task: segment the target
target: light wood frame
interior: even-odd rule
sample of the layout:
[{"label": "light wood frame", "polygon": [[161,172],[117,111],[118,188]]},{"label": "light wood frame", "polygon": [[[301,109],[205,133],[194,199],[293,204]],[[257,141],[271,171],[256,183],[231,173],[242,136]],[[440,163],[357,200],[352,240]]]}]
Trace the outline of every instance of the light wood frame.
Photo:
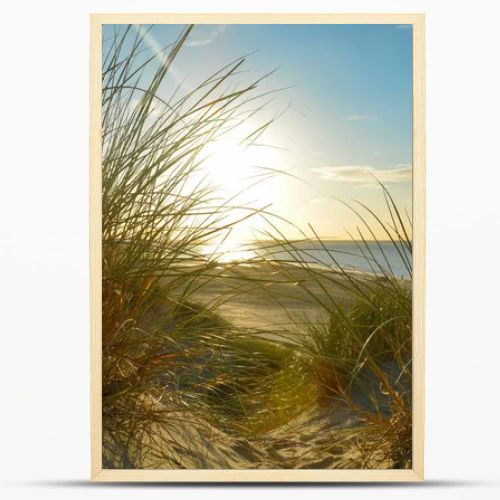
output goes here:
[{"label": "light wood frame", "polygon": [[[90,251],[91,375],[91,478],[95,481],[122,482],[126,481],[211,482],[358,482],[422,481],[424,477],[424,331],[425,305],[425,40],[425,14],[419,14],[235,14],[90,14]],[[102,426],[101,277],[101,100],[102,24],[126,24],[361,24],[413,24],[413,309],[413,378],[412,382],[413,398],[413,468],[409,470],[291,470],[114,470],[102,468]]]}]

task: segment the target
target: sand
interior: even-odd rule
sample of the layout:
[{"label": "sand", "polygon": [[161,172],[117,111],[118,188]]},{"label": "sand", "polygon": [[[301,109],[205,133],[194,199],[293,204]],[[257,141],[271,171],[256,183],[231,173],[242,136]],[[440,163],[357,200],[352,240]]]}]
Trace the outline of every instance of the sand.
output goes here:
[{"label": "sand", "polygon": [[[156,449],[168,448],[168,452],[161,458],[161,454],[146,454],[143,468],[164,469],[175,468],[204,469],[324,469],[333,467],[340,468],[350,460],[355,459],[355,448],[346,456],[346,446],[336,446],[335,443],[345,439],[343,429],[357,424],[355,416],[346,406],[319,411],[312,410],[302,414],[285,425],[251,440],[226,434],[193,415],[187,415],[181,412],[170,414],[168,429],[162,424],[155,424],[152,433]],[[158,410],[163,408],[156,403]]]},{"label": "sand", "polygon": [[[186,414],[172,415],[168,429],[159,423],[153,433],[158,441],[157,446],[166,445],[170,450],[168,461],[152,457],[144,464],[144,468],[172,468],[205,469],[218,468],[241,469],[265,468],[316,469],[340,468],[356,462],[356,446],[336,446],[335,443],[346,439],[342,429],[352,429],[361,424],[355,412],[345,404],[339,402],[326,408],[312,407],[287,423],[252,440],[230,435],[191,415],[186,419]],[[212,279],[197,290],[193,298],[196,302],[212,308],[224,319],[238,327],[268,331],[271,335],[287,331],[292,323],[318,324],[328,322],[327,311],[333,301],[348,301],[349,297],[344,288],[349,280],[332,271],[318,269],[315,279],[311,279],[310,270],[304,270],[299,267],[264,263],[250,265],[241,263],[213,266]],[[228,300],[228,292],[232,292],[232,298]],[[172,453],[178,447],[179,454]]]},{"label": "sand", "polygon": [[[327,321],[326,308],[331,307],[333,301],[348,300],[348,296],[342,287],[348,280],[331,271],[316,270],[315,279],[311,278],[310,270],[304,270],[297,266],[287,266],[270,263],[259,264],[235,264],[219,268],[213,272],[217,277],[199,289],[195,295],[195,300],[204,305],[212,307],[216,306],[219,314],[236,326],[253,329],[261,329],[279,331],[286,331],[291,322],[309,324]],[[232,293],[231,299],[227,300],[227,293]],[[221,297],[226,298],[221,303]]]}]

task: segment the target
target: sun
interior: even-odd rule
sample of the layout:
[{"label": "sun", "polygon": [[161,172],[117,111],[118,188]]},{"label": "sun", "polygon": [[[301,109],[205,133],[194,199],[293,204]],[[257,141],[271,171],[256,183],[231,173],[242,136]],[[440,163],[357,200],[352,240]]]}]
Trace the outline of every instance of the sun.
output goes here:
[{"label": "sun", "polygon": [[[241,217],[244,218],[244,211],[268,209],[277,202],[281,194],[280,189],[279,172],[286,168],[286,159],[282,151],[273,145],[275,139],[268,134],[265,143],[261,142],[248,143],[244,141],[256,128],[248,124],[243,124],[230,131],[221,138],[206,145],[204,151],[203,171],[214,191],[224,201],[235,207],[235,212],[241,212]],[[255,215],[243,220],[234,225],[223,241],[210,246],[209,251],[213,251],[217,248],[217,260],[223,261],[247,259],[250,255],[244,248],[251,241],[255,239],[257,233],[266,225],[262,217]]]},{"label": "sun", "polygon": [[205,160],[204,164],[211,182],[220,190],[227,194],[233,196],[243,190],[255,194],[252,189],[253,184],[258,183],[261,196],[265,194],[266,188],[266,178],[272,177],[272,171],[282,167],[281,159],[278,151],[269,144],[244,141],[255,130],[249,123],[236,127],[221,138],[210,143],[205,146]]}]

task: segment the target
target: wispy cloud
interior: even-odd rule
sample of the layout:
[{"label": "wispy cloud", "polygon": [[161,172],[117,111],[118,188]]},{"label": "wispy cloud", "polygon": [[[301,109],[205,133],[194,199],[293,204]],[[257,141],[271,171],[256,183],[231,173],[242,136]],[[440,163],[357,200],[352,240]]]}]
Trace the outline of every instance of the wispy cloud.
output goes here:
[{"label": "wispy cloud", "polygon": [[330,181],[352,183],[365,183],[374,182],[377,178],[380,182],[387,183],[400,183],[410,181],[412,177],[412,166],[407,164],[402,164],[392,168],[376,168],[372,166],[330,166],[318,167],[310,169],[315,173],[322,179]]},{"label": "wispy cloud", "polygon": [[199,27],[200,30],[198,36],[196,36],[196,29],[194,32],[195,34],[186,42],[186,46],[189,47],[205,46],[211,43],[222,33],[227,29],[227,25],[218,25],[213,28],[214,29],[202,31],[204,27],[202,26]]},{"label": "wispy cloud", "polygon": [[373,115],[365,115],[357,114],[353,114],[345,117],[345,120],[352,121],[359,121],[372,119],[377,117]]},{"label": "wispy cloud", "polygon": [[[151,49],[162,65],[168,64],[168,55],[165,51],[161,46],[151,34],[151,33],[144,29],[143,25],[133,25],[134,29],[141,35],[143,36],[144,41],[149,47]],[[170,64],[169,71],[169,75],[173,78],[175,82],[179,84],[183,81],[183,77],[179,72],[174,64]]]}]

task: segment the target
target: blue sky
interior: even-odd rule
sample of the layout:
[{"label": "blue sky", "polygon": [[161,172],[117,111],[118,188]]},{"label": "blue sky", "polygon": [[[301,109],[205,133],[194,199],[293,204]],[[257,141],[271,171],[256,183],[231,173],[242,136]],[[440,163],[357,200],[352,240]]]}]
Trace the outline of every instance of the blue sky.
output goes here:
[{"label": "blue sky", "polygon": [[[412,34],[410,25],[197,25],[176,61],[173,79],[183,82],[187,90],[209,74],[242,55],[251,54],[244,65],[249,71],[241,75],[241,79],[253,79],[271,70],[279,69],[260,85],[263,91],[285,87],[267,107],[270,114],[288,109],[266,133],[266,142],[287,150],[282,158],[268,157],[306,181],[302,183],[287,179],[273,185],[273,194],[280,190],[280,196],[273,196],[273,209],[302,227],[311,222],[323,237],[343,237],[343,227],[352,228],[357,219],[335,199],[356,199],[368,204],[379,212],[383,211],[383,198],[371,176],[375,175],[387,185],[399,205],[411,211],[412,104]],[[157,25],[152,28],[150,40],[154,45],[163,46],[175,39],[183,26]],[[109,25],[104,32],[104,39],[109,33]]]}]

